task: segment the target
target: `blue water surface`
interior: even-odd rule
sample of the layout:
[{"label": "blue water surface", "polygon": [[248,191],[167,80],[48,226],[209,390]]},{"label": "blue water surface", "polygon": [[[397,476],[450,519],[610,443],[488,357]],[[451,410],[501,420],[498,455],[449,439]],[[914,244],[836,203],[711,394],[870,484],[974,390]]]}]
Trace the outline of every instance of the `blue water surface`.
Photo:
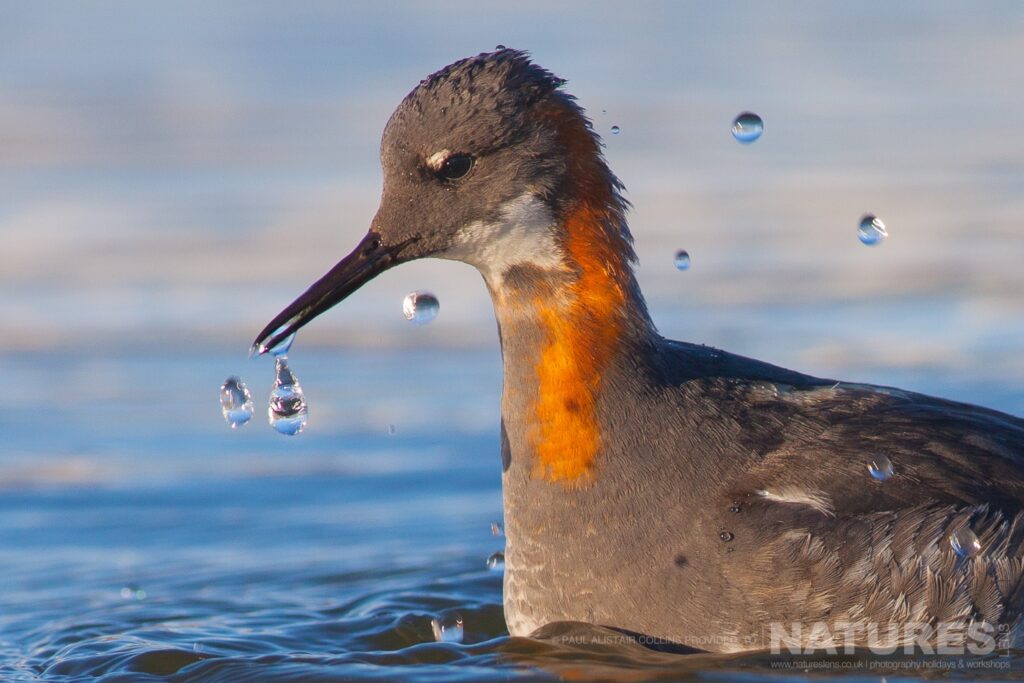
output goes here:
[{"label": "blue water surface", "polygon": [[[515,679],[634,680],[688,676],[760,679],[816,673],[798,662],[765,656],[672,655],[604,638],[588,645],[586,627],[557,630],[539,639],[508,639],[501,608],[501,572],[486,568],[486,557],[504,546],[489,526],[501,518],[498,412],[500,373],[498,351],[300,351],[291,354],[310,401],[310,426],[300,437],[288,438],[271,431],[261,410],[250,424],[234,432],[221,420],[216,389],[228,371],[245,374],[259,405],[274,378],[270,361],[225,352],[185,355],[127,349],[26,354],[8,368],[7,382],[22,392],[0,415],[6,454],[0,465],[0,565],[5,569],[0,601],[0,677],[6,680],[238,680],[504,680]],[[466,635],[462,644],[434,642],[430,621],[455,615],[462,615]],[[983,673],[998,678],[1020,660],[999,655]],[[885,673],[867,661],[845,672],[857,676]]]}]

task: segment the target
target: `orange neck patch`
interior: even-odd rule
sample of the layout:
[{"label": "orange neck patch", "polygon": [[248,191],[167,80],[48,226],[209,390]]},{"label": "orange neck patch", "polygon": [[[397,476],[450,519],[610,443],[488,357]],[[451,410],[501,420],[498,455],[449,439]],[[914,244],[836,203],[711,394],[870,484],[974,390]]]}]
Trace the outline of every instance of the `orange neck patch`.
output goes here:
[{"label": "orange neck patch", "polygon": [[544,298],[535,302],[539,320],[545,332],[545,341],[536,368],[538,391],[533,408],[535,424],[532,439],[536,460],[534,475],[566,484],[583,484],[592,474],[594,462],[602,444],[602,431],[595,412],[603,373],[621,344],[628,294],[632,248],[622,230],[623,211],[614,178],[603,163],[597,141],[578,112],[554,105],[543,115],[552,117],[571,162],[569,170],[571,201],[562,219],[567,266],[576,273],[576,280],[551,300]]}]

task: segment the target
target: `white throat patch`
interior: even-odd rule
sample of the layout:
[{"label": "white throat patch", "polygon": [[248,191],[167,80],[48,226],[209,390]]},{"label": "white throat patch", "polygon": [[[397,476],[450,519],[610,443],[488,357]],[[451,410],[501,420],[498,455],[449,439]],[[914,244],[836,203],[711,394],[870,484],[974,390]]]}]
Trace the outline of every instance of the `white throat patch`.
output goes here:
[{"label": "white throat patch", "polygon": [[504,273],[513,266],[527,265],[550,270],[558,270],[564,267],[563,255],[555,237],[554,219],[544,202],[531,193],[525,193],[506,203],[498,220],[490,223],[476,222],[466,226],[456,235],[452,246],[437,256],[470,264],[478,269],[493,290],[500,289]]}]

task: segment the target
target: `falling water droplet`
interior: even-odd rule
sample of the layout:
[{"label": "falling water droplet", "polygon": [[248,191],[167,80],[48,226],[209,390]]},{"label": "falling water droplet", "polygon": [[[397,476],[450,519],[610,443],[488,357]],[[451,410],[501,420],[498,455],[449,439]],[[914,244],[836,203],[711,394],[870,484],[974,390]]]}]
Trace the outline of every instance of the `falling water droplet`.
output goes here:
[{"label": "falling water droplet", "polygon": [[233,430],[247,423],[253,417],[254,409],[251,394],[242,380],[236,376],[231,376],[225,381],[220,390],[220,401],[223,417]]},{"label": "falling water droplet", "polygon": [[955,530],[950,536],[950,543],[957,556],[962,559],[973,557],[979,553],[981,549],[981,545],[979,540],[975,533],[966,525]]},{"label": "falling water droplet", "polygon": [[507,50],[506,46],[502,44],[498,44],[497,46],[496,44],[495,50],[498,51]]},{"label": "falling water droplet", "polygon": [[491,532],[493,536],[498,537],[503,536],[503,529],[501,524],[497,522],[492,522],[490,526]]},{"label": "falling water droplet", "polygon": [[275,364],[276,368],[276,375],[275,384],[269,398],[268,413],[269,422],[278,432],[290,436],[300,433],[306,425],[308,418],[307,404],[301,386],[289,368],[285,357],[278,357]]},{"label": "falling water droplet", "polygon": [[417,325],[423,325],[432,321],[438,314],[440,305],[438,299],[431,293],[423,291],[417,291],[411,293],[406,296],[403,302],[403,313],[406,319]]},{"label": "falling water droplet", "polygon": [[395,436],[397,432],[397,428],[395,424],[388,424],[387,427],[387,432],[388,436]]},{"label": "falling water droplet", "polygon": [[742,144],[748,144],[752,143],[761,137],[764,129],[763,119],[756,114],[748,111],[738,114],[733,122],[731,130],[733,137]]},{"label": "falling water droplet", "polygon": [[489,556],[486,563],[488,569],[495,571],[500,571],[504,569],[505,558],[503,552],[496,552]]},{"label": "falling water droplet", "polygon": [[719,535],[720,540],[724,542],[731,542],[734,538],[734,534],[728,531],[722,531]]},{"label": "falling water droplet", "polygon": [[879,244],[888,237],[887,229],[884,223],[873,214],[868,213],[862,217],[858,226],[858,238],[864,244],[870,246],[875,246]]},{"label": "falling water droplet", "polygon": [[614,136],[620,134],[621,130],[620,126],[614,124],[611,128],[611,132]]},{"label": "falling water droplet", "polygon": [[674,257],[674,264],[677,270],[682,271],[688,270],[691,264],[690,256],[686,250],[678,250]]},{"label": "falling water droplet", "polygon": [[894,469],[892,463],[888,457],[884,455],[877,455],[868,466],[869,473],[875,479],[879,481],[886,481],[894,475]]},{"label": "falling water droplet", "polygon": [[440,618],[434,618],[431,622],[431,626],[434,637],[437,642],[460,643],[463,641],[464,633],[464,625],[462,616],[457,613],[453,613]]}]

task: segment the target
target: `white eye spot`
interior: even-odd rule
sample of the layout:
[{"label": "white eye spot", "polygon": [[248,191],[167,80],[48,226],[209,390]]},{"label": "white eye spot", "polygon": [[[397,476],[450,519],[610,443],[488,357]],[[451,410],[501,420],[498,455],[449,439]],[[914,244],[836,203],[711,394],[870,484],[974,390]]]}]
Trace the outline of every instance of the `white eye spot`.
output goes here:
[{"label": "white eye spot", "polygon": [[436,172],[440,170],[447,159],[451,154],[451,151],[447,149],[443,149],[429,156],[425,162],[428,168]]}]

